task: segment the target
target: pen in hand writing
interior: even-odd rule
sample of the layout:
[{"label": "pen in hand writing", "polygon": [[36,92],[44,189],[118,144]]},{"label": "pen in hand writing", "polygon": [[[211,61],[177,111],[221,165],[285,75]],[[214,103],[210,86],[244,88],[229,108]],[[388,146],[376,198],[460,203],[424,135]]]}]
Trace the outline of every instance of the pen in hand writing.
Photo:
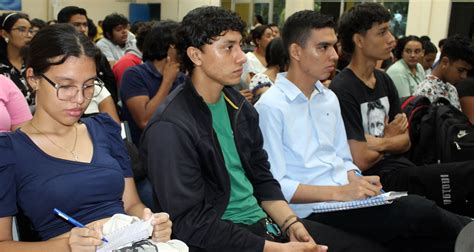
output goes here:
[{"label": "pen in hand writing", "polygon": [[[358,170],[353,170],[354,172],[357,176],[361,176],[362,177],[363,176],[361,172]],[[380,193],[384,193],[386,192],[382,189],[380,189]]]},{"label": "pen in hand writing", "polygon": [[[56,214],[70,223],[77,227],[82,228],[87,228],[87,227],[76,220],[63,212],[56,208],[53,209],[53,210],[55,213]],[[108,241],[104,236],[101,240],[108,243]]]}]

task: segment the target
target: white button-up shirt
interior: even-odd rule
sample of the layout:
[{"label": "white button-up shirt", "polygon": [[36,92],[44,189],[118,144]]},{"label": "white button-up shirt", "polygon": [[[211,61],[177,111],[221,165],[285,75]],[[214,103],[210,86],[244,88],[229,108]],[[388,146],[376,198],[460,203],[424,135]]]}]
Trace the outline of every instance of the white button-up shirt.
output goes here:
[{"label": "white button-up shirt", "polygon": [[[264,93],[255,106],[259,114],[261,131],[264,137],[264,149],[268,152],[271,171],[276,179],[280,182],[285,197],[289,202],[295,193],[299,184],[330,186],[344,185],[348,183],[347,171],[359,169],[353,164],[338,100],[334,93],[322,85],[319,81],[315,83],[315,89],[309,100],[300,89],[286,78],[286,73],[280,73],[272,87]],[[289,204],[299,217],[306,217],[312,213],[312,204]]]}]

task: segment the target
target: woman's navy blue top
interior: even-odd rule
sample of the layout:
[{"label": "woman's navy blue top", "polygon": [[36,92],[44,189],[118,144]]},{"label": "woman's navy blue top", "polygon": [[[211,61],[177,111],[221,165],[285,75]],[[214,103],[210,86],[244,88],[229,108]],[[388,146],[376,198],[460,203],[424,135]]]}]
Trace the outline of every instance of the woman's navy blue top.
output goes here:
[{"label": "woman's navy blue top", "polygon": [[68,214],[83,224],[109,217],[117,213],[124,213],[122,198],[124,190],[124,178],[133,176],[129,157],[120,134],[120,126],[104,113],[93,117],[82,119],[87,128],[93,143],[93,156],[90,163],[78,162],[60,159],[51,156],[42,151],[21,129],[14,132],[0,134],[0,217],[14,216],[21,209],[25,216],[29,218],[34,228],[43,241],[70,231],[74,226],[53,214],[53,209],[57,208]]}]

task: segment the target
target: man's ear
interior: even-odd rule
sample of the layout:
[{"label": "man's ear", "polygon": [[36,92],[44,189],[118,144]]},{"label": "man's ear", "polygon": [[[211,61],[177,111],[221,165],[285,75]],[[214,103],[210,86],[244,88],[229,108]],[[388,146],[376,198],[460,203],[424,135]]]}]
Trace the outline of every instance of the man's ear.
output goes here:
[{"label": "man's ear", "polygon": [[194,64],[194,65],[198,66],[202,65],[202,61],[201,58],[202,52],[200,49],[193,47],[188,47],[186,51],[187,54],[190,59]]},{"label": "man's ear", "polygon": [[1,33],[1,35],[5,40],[8,44],[8,42],[9,34],[4,30],[2,28]]},{"label": "man's ear", "polygon": [[299,61],[301,57],[302,52],[301,48],[302,49],[298,44],[294,43],[292,43],[289,48],[289,57],[295,59],[297,61]]},{"label": "man's ear", "polygon": [[448,57],[447,56],[443,56],[442,58],[441,56],[440,63],[442,67],[443,68],[447,68],[449,65],[450,61]]},{"label": "man's ear", "polygon": [[38,90],[39,86],[39,78],[34,75],[33,70],[32,68],[28,68],[26,71],[26,78],[25,78],[29,86],[34,90]]},{"label": "man's ear", "polygon": [[353,41],[356,47],[361,48],[363,48],[363,37],[358,33],[354,33],[353,37],[352,38]]}]

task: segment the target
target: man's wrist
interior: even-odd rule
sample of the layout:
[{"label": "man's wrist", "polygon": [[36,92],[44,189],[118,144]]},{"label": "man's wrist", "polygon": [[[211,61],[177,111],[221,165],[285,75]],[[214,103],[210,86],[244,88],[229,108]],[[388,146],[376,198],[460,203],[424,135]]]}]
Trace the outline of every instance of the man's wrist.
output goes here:
[{"label": "man's wrist", "polygon": [[294,233],[295,230],[299,228],[299,224],[303,225],[304,228],[304,226],[300,218],[297,217],[296,219],[291,222],[288,225],[284,231],[285,236],[289,238],[291,233]]}]

